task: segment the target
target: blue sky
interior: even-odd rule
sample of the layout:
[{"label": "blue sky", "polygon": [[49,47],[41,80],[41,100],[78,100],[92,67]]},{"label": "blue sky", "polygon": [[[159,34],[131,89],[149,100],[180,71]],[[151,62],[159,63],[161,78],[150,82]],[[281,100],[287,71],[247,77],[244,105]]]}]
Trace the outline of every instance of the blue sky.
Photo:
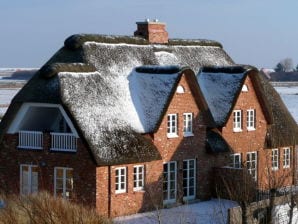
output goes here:
[{"label": "blue sky", "polygon": [[288,0],[284,1],[276,0],[190,0],[183,1],[177,0],[88,0],[0,0],[0,67],[40,67],[62,46],[65,39],[69,36],[76,33],[90,33],[132,35],[136,27],[135,21],[142,21],[147,18],[153,19],[157,18],[161,21],[167,23],[167,28],[170,38],[200,38],[217,40],[223,44],[224,48],[236,63],[253,65],[259,67],[273,67],[282,59],[289,57],[293,59],[295,67],[298,63],[298,31],[297,27],[298,15],[298,0]]}]

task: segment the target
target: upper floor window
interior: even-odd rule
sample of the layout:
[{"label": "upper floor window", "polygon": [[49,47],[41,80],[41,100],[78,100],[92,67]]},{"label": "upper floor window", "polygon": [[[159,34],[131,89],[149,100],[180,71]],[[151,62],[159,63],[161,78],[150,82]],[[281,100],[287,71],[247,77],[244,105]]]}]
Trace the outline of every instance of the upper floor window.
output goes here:
[{"label": "upper floor window", "polygon": [[242,111],[240,110],[234,110],[233,113],[233,130],[234,132],[238,132],[242,131]]},{"label": "upper floor window", "polygon": [[36,165],[21,165],[20,168],[20,193],[26,195],[37,192],[38,190],[38,166]]},{"label": "upper floor window", "polygon": [[191,113],[184,113],[183,115],[184,121],[184,125],[183,130],[184,136],[193,136],[193,114]]},{"label": "upper floor window", "polygon": [[255,130],[255,111],[254,109],[250,109],[248,110],[247,111],[247,129],[250,130]]},{"label": "upper floor window", "polygon": [[291,151],[291,149],[289,148],[284,148],[283,161],[283,168],[290,168]]},{"label": "upper floor window", "polygon": [[180,85],[178,85],[176,91],[177,93],[181,93],[180,94],[185,92],[184,87]]},{"label": "upper floor window", "polygon": [[278,170],[279,168],[279,150],[277,149],[272,149],[272,153],[271,157],[272,161],[272,170]]},{"label": "upper floor window", "polygon": [[54,192],[55,196],[60,196],[66,199],[68,199],[72,198],[73,188],[73,170],[72,168],[62,167],[55,167],[54,170]]},{"label": "upper floor window", "polygon": [[115,169],[115,193],[125,193],[126,191],[127,180],[126,179],[126,167],[120,167]]},{"label": "upper floor window", "polygon": [[139,166],[134,166],[134,185],[133,189],[134,191],[143,190],[144,186],[144,166],[142,165],[137,165]]},{"label": "upper floor window", "polygon": [[237,168],[241,168],[241,154],[239,153],[234,153],[236,154],[231,154],[230,157],[230,167]]},{"label": "upper floor window", "polygon": [[244,84],[242,87],[242,92],[248,92],[248,86]]},{"label": "upper floor window", "polygon": [[167,136],[170,137],[175,137],[179,136],[177,134],[177,114],[168,114],[167,119]]}]

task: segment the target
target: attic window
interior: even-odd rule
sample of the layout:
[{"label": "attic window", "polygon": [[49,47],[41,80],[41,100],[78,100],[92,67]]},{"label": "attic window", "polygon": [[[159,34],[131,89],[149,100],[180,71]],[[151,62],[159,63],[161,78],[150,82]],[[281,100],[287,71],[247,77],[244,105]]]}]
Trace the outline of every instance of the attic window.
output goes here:
[{"label": "attic window", "polygon": [[185,92],[184,87],[180,85],[179,85],[176,90],[177,93],[181,94]]},{"label": "attic window", "polygon": [[242,87],[242,92],[248,92],[248,88],[247,85],[244,84]]}]

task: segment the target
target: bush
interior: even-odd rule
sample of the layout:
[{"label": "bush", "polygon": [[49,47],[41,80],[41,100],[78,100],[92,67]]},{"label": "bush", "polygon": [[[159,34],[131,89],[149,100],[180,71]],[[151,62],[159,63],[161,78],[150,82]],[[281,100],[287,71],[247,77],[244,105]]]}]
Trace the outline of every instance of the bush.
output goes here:
[{"label": "bush", "polygon": [[35,224],[46,223],[56,224],[64,223],[81,224],[85,223],[96,224],[108,224],[112,223],[112,222],[102,217],[93,209],[88,209],[82,206],[72,203],[61,198],[55,198],[48,193],[44,192],[28,196],[23,196],[13,195],[9,196],[1,195],[0,197],[4,202],[4,208],[0,208],[0,224],[15,224],[30,223]]}]

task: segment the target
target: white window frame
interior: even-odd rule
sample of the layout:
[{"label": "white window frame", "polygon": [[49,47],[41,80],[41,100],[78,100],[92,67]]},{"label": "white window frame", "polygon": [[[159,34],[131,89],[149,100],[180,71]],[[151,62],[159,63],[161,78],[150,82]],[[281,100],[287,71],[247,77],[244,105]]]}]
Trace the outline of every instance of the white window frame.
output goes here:
[{"label": "white window frame", "polygon": [[[54,167],[54,197],[61,196],[57,194],[57,180],[60,179],[62,179],[63,183],[62,189],[63,193],[62,194],[62,198],[66,199],[70,199],[72,197],[69,195],[69,191],[73,192],[73,175],[71,178],[67,177],[67,172],[68,170],[72,170],[73,173],[73,168],[65,167]],[[57,177],[57,172],[58,170],[62,170],[63,171],[63,175],[62,178],[58,177],[60,178]],[[71,183],[71,189],[67,189],[67,183],[68,179]]]},{"label": "white window frame", "polygon": [[242,164],[241,159],[241,153],[233,153],[235,154],[230,154],[230,167],[235,168],[241,168],[242,165],[240,164]]},{"label": "white window frame", "polygon": [[134,184],[133,191],[142,191],[144,188],[144,165],[137,165],[133,167],[134,169],[133,178],[134,176]]},{"label": "white window frame", "polygon": [[[196,191],[196,160],[194,159],[191,159],[187,160],[183,160],[183,192],[184,194],[184,189],[188,190],[187,191],[187,195],[185,195],[183,196],[183,200],[186,201],[195,199]],[[189,187],[193,187],[193,193],[191,196]],[[193,162],[193,168],[190,168],[190,163]],[[184,186],[184,180],[186,181],[187,185],[188,186]],[[191,186],[191,179],[193,179],[193,186]],[[193,176],[191,176],[191,170],[193,170]],[[184,166],[185,162],[187,167],[185,168]],[[186,173],[186,178],[184,174],[184,173]]]},{"label": "white window frame", "polygon": [[287,147],[288,148],[284,148],[283,155],[283,168],[290,168],[291,164],[291,148]]},{"label": "white window frame", "polygon": [[256,118],[255,116],[256,112],[255,114],[255,109],[251,109],[247,110],[247,130],[250,131],[256,130],[256,126],[255,121],[256,121],[255,117]]},{"label": "white window frame", "polygon": [[[247,152],[247,156],[246,165],[248,171],[252,176],[255,181],[257,181],[258,173],[258,166],[257,162],[258,164],[257,152],[255,151],[253,152]],[[253,155],[255,155],[255,157],[253,160]]]},{"label": "white window frame", "polygon": [[271,157],[272,170],[275,171],[279,169],[279,149],[277,148],[273,149],[272,148]]},{"label": "white window frame", "polygon": [[193,136],[193,113],[183,113],[183,133],[185,137],[192,136]]},{"label": "white window frame", "polygon": [[177,130],[178,127],[177,122],[177,116],[178,118],[177,114],[168,114],[167,117],[167,137],[170,138],[178,137]]},{"label": "white window frame", "polygon": [[[167,168],[166,172],[163,168],[163,185],[164,187],[166,182],[167,184],[167,190],[163,189],[163,195],[166,191],[167,195],[167,198],[163,198],[163,204],[165,205],[169,204],[174,203],[176,202],[177,194],[177,162],[175,161],[170,161],[168,162],[163,164],[165,168],[165,164]],[[174,182],[174,198],[171,198],[171,182]],[[171,164],[175,165],[174,166],[174,170],[171,170]],[[174,176],[170,174],[174,172]],[[172,178],[173,177],[175,178]]]},{"label": "white window frame", "polygon": [[[125,167],[118,167],[116,168],[115,169],[115,193],[117,194],[122,193],[126,193],[127,189],[127,168]],[[125,171],[123,173],[123,175],[121,171]],[[122,178],[123,176],[123,181],[121,180]],[[120,186],[123,184],[123,187]],[[117,173],[118,171],[118,175]]]},{"label": "white window frame", "polygon": [[[37,171],[36,181],[36,186],[34,186],[34,178],[35,176],[33,175],[32,168],[38,168],[38,166],[37,165],[27,164],[21,164],[20,167],[20,194],[23,195],[27,195],[38,192],[38,171]],[[26,167],[28,168],[27,184],[27,188],[28,188],[27,192],[24,191],[24,187],[23,185],[25,181],[23,178],[23,168]]]},{"label": "white window frame", "polygon": [[242,110],[233,110],[233,131],[236,132],[241,132],[242,130]]}]

